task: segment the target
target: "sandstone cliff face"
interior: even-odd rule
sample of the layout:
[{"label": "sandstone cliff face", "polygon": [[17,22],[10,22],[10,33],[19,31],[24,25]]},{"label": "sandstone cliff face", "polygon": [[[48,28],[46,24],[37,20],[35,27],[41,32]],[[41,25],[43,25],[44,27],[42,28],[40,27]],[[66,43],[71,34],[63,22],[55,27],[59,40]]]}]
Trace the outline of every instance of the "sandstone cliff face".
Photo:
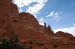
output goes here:
[{"label": "sandstone cliff face", "polygon": [[[1,0],[0,4],[1,6],[0,6],[0,29],[1,29],[1,33],[3,29],[3,32],[5,31],[6,32],[6,35],[8,35],[11,36],[11,32],[13,30],[16,34],[18,34],[18,35],[20,39],[25,39],[25,38],[28,38],[31,37],[37,39],[37,38],[41,40],[41,39],[46,39],[45,36],[42,33],[38,33],[39,32],[39,24],[38,22],[34,16],[28,13],[18,13],[18,11],[16,5],[12,3],[12,1],[11,0]],[[35,32],[37,32],[35,33]],[[39,35],[39,36],[38,36]],[[41,39],[40,39],[41,38]]]},{"label": "sandstone cliff face", "polygon": [[37,20],[34,16],[29,13],[23,13],[25,12],[19,14],[19,21],[23,23],[25,28],[27,29],[27,27],[30,31],[30,29],[34,31],[38,31],[38,26],[39,24]]},{"label": "sandstone cliff face", "polygon": [[61,31],[57,31],[59,32],[56,32],[55,36],[57,37],[61,37],[68,38],[71,40],[73,40],[73,38],[74,38],[72,34],[66,33]]},{"label": "sandstone cliff face", "polygon": [[[11,32],[13,31],[18,35],[20,42],[24,42],[22,43],[31,41],[35,43],[36,44],[31,45],[35,48],[33,49],[54,49],[55,48],[55,44],[58,48],[64,49],[62,48],[67,49],[66,47],[68,46],[73,47],[68,49],[74,49],[75,48],[75,42],[74,44],[75,38],[75,36],[74,38],[71,34],[65,33],[60,31],[54,34],[54,33],[49,25],[47,28],[44,24],[44,26],[40,25],[39,24],[37,20],[34,16],[29,13],[24,13],[26,12],[20,13],[19,13],[16,5],[12,3],[12,0],[0,0],[0,37],[4,36],[7,37],[11,37],[12,36]],[[39,45],[42,45],[42,47],[39,47]],[[74,45],[72,45],[73,43]]]},{"label": "sandstone cliff face", "polygon": [[49,36],[54,36],[54,33],[51,28],[50,25],[48,27],[44,25],[45,26],[39,25],[39,30],[40,32],[45,34]]},{"label": "sandstone cliff face", "polygon": [[17,6],[11,2],[13,1],[11,0],[0,0],[0,29],[4,31],[5,33],[8,32],[8,33],[11,32],[12,26],[11,28],[13,17],[15,20],[18,15],[18,13]]}]

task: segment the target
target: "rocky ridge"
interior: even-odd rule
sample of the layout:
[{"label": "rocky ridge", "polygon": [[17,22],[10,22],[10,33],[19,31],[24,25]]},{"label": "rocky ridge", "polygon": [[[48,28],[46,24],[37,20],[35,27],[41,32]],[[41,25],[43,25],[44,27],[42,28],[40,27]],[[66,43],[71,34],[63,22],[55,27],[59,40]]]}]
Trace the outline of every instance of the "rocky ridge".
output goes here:
[{"label": "rocky ridge", "polygon": [[[20,43],[24,43],[22,44],[26,43],[30,43],[28,42],[30,41],[35,43],[33,45],[32,43],[33,49],[52,49],[57,47],[58,48],[64,49],[62,48],[67,49],[74,49],[75,48],[75,44],[74,40],[75,42],[75,37],[71,34],[60,31],[55,33],[55,35],[50,26],[46,27],[46,23],[45,22],[44,26],[40,25],[37,20],[32,14],[24,12],[20,13],[19,13],[16,5],[12,3],[12,0],[0,0],[0,38],[2,34],[3,37],[11,37],[12,36],[11,32],[13,31],[14,32],[18,35]],[[42,44],[42,45],[40,48],[39,45],[40,45]],[[69,48],[66,48],[67,47]]]}]

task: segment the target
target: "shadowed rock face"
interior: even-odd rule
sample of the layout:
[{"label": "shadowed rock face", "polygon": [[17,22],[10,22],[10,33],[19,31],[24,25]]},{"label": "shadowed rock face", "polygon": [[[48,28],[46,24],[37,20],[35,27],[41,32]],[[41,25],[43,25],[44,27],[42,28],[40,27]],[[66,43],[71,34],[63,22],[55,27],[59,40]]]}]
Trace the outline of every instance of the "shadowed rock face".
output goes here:
[{"label": "shadowed rock face", "polygon": [[[16,5],[12,3],[12,0],[0,0],[0,37],[3,36],[7,37],[11,37],[12,34],[11,33],[13,30],[18,36],[21,43],[22,41],[23,45],[25,42],[29,43],[27,42],[31,41],[35,44],[31,45],[35,48],[32,49],[56,49],[54,48],[58,49],[56,48],[60,49],[64,49],[62,48],[67,49],[74,49],[75,47],[75,41],[74,43],[75,39],[75,36],[74,38],[71,34],[65,33],[60,31],[55,33],[55,35],[50,26],[46,27],[46,23],[44,26],[40,25],[39,24],[37,20],[34,16],[29,13],[24,13],[26,12],[20,13],[19,13]],[[41,46],[41,47],[38,46],[42,45]]]},{"label": "shadowed rock face", "polygon": [[8,32],[8,33],[11,32],[12,28],[12,20],[15,19],[16,19],[16,18],[19,14],[17,8],[17,6],[11,2],[13,1],[11,0],[0,0],[0,29],[4,31],[5,33]]}]

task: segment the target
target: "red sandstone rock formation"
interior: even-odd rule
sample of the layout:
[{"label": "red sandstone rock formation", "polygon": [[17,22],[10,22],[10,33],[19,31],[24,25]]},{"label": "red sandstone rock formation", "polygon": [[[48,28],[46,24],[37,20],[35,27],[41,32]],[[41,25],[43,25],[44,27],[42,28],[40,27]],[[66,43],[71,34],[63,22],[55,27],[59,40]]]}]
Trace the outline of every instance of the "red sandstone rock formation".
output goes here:
[{"label": "red sandstone rock formation", "polygon": [[[49,25],[47,28],[45,23],[45,26],[43,26],[39,25],[38,21],[37,20],[34,16],[29,13],[24,13],[26,12],[20,13],[19,13],[16,5],[12,3],[12,0],[0,0],[0,38],[2,34],[3,36],[7,37],[5,36],[11,37],[12,36],[11,32],[13,31],[18,35],[20,42],[24,42],[22,43],[27,42],[31,41],[35,43],[32,45],[34,48],[35,49],[48,49],[46,48],[50,49],[54,49],[55,47],[63,49],[63,48],[66,49],[74,49],[75,47],[75,42],[74,44],[75,38],[74,36],[73,38],[73,35],[66,33],[60,31],[55,34],[54,33]],[[40,48],[39,45],[42,45]],[[65,48],[68,47],[70,48]]]},{"label": "red sandstone rock formation", "polygon": [[6,30],[10,30],[10,25],[14,17],[14,20],[18,15],[18,13],[17,6],[12,3],[12,0],[0,0],[0,29],[2,29],[7,32],[10,32]]},{"label": "red sandstone rock formation", "polygon": [[74,38],[72,34],[67,33],[60,31],[56,32],[55,35],[56,37],[60,37],[69,38],[71,40],[75,39]]}]

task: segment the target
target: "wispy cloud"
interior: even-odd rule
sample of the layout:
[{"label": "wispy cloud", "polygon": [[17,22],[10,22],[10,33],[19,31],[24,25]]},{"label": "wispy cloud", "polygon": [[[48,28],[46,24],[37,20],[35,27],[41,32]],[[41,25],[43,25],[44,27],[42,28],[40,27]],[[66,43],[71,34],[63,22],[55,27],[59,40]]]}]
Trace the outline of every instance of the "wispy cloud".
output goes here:
[{"label": "wispy cloud", "polygon": [[39,20],[39,24],[42,25],[44,25],[44,18],[40,18]]},{"label": "wispy cloud", "polygon": [[52,11],[45,17],[49,18],[47,17],[52,17],[53,20],[58,21],[60,20],[60,16],[62,13],[63,12]]},{"label": "wispy cloud", "polygon": [[14,3],[17,4],[18,7],[28,6],[30,4],[34,2],[36,2],[38,3],[32,6],[34,7],[29,7],[27,11],[25,12],[28,12],[32,14],[34,14],[38,12],[43,8],[47,1],[48,0],[13,0]]},{"label": "wispy cloud", "polygon": [[39,24],[44,26],[44,22],[42,21],[43,22],[39,22]]},{"label": "wispy cloud", "polygon": [[53,11],[49,13],[46,17],[49,17],[54,15],[54,12]]},{"label": "wispy cloud", "polygon": [[44,19],[45,18],[41,18],[40,20],[39,18],[39,21],[43,21]]},{"label": "wispy cloud", "polygon": [[23,11],[20,7],[18,10],[19,10],[19,14],[20,13]]},{"label": "wispy cloud", "polygon": [[61,31],[70,33],[74,35],[75,37],[75,26],[74,25],[70,27],[61,28],[59,29],[55,29],[54,32]]},{"label": "wispy cloud", "polygon": [[55,17],[56,17],[61,13],[53,11],[49,13],[46,17],[52,17],[50,16]]}]

